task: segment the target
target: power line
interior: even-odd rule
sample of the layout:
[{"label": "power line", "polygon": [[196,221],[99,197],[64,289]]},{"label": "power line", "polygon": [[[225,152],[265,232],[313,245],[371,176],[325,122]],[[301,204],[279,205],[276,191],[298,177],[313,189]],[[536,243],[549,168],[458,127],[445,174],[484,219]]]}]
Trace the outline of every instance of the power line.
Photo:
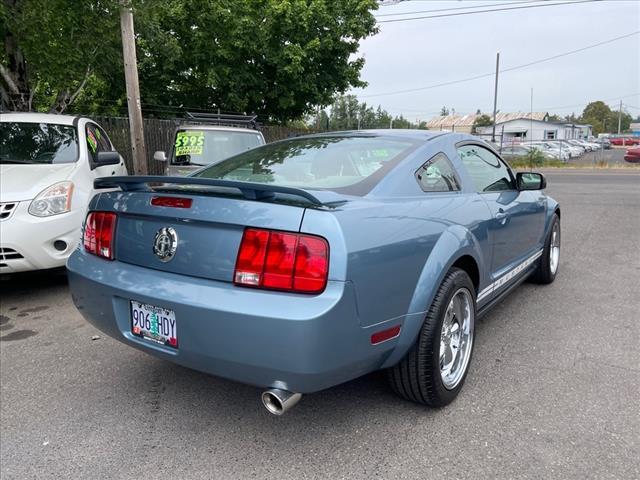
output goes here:
[{"label": "power line", "polygon": [[593,48],[617,41],[626,38],[636,35],[640,32],[640,30],[634,32],[617,37],[581,48],[556,55],[535,61],[502,70],[504,72],[510,71],[526,67],[555,59],[587,50]]},{"label": "power line", "polygon": [[468,15],[482,13],[496,12],[534,8],[574,4],[598,2],[603,0],[576,0],[574,1],[568,1],[557,3],[547,3],[532,5],[517,6],[483,10],[470,11],[466,12],[446,13],[441,14],[397,19],[383,20],[376,22],[380,24],[387,23],[391,23],[417,20]]},{"label": "power line", "polygon": [[[400,16],[418,14],[427,13],[442,12],[483,8],[505,5],[505,1],[499,3],[478,5],[469,6],[461,7],[453,7],[438,9],[424,10],[408,12],[400,12],[381,14],[373,15],[377,18],[393,16]],[[550,1],[548,0],[525,0],[523,1],[511,2],[508,4],[513,5],[527,3],[534,3],[544,1]]]},{"label": "power line", "polygon": [[[580,103],[582,104],[577,104],[561,106],[547,107],[539,107],[540,109],[545,110],[558,110],[575,107],[580,107],[588,105],[588,103]],[[617,96],[605,99],[599,101],[607,102],[626,98],[633,97],[640,95],[640,92],[636,93],[622,96]]]},{"label": "power line", "polygon": [[[640,33],[640,29],[631,33],[627,34],[594,44],[590,45],[574,50],[537,60],[516,66],[507,68],[500,70],[500,73],[512,71],[559,58],[580,52],[603,45],[617,41]],[[461,79],[444,82],[427,86],[409,89],[395,91],[375,94],[360,95],[361,98],[365,98],[392,95],[427,90],[439,87],[451,85],[494,76],[495,72],[492,72]]]},{"label": "power line", "polygon": [[[402,113],[406,111],[412,114],[416,114],[416,113],[428,115],[437,115],[440,111],[432,111],[406,108],[390,106],[386,106],[385,109],[393,110]],[[556,111],[574,107],[583,107],[593,102],[586,102],[586,103],[558,106],[537,107],[537,111]],[[640,92],[637,93],[595,100],[604,102],[617,101],[626,98],[640,96]],[[512,110],[510,111],[521,110],[517,108],[502,108],[501,111]],[[623,105],[630,108],[636,108],[640,110],[640,108],[625,104]],[[477,110],[477,106],[471,109],[465,109],[469,111]],[[485,112],[489,109],[481,109],[480,110]],[[465,110],[461,108],[455,108],[458,110]]]}]

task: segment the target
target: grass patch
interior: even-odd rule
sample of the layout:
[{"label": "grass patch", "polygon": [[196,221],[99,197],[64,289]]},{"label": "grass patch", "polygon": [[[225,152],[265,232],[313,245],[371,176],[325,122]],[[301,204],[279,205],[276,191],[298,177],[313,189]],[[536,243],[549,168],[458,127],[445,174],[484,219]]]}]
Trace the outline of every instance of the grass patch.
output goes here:
[{"label": "grass patch", "polygon": [[526,157],[522,157],[521,159],[513,159],[509,161],[512,168],[517,169],[526,169],[545,168],[549,167],[556,168],[563,168],[568,166],[567,163],[563,162],[560,160],[551,159],[547,159],[532,161]]}]

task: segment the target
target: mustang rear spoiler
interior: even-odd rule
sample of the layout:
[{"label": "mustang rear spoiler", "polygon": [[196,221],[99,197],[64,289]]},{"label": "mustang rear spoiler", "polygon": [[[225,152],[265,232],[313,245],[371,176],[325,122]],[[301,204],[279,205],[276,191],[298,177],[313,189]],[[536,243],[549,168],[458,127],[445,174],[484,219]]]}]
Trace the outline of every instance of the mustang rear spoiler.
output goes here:
[{"label": "mustang rear spoiler", "polygon": [[257,183],[196,177],[139,176],[116,176],[98,178],[94,180],[94,189],[120,188],[124,191],[153,191],[149,184],[161,184],[155,186],[182,185],[234,188],[239,190],[246,199],[255,200],[271,199],[278,193],[291,195],[304,198],[314,205],[333,207],[346,201],[330,202],[323,202],[315,196],[307,191],[299,188]]}]

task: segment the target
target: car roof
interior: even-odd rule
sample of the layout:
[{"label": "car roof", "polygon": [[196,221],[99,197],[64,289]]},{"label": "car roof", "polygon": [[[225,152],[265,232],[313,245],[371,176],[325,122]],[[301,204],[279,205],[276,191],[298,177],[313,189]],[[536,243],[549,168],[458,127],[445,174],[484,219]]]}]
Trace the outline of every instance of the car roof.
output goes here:
[{"label": "car roof", "polygon": [[[450,132],[411,129],[367,129],[363,130],[332,131],[299,136],[295,137],[291,137],[288,139],[332,137],[338,136],[347,137],[371,137],[380,136],[413,139],[411,140],[425,141],[445,135],[450,134]],[[470,136],[470,138],[477,138]]]},{"label": "car roof", "polygon": [[248,128],[241,127],[221,126],[206,125],[200,124],[194,124],[189,123],[178,125],[177,130],[195,130],[218,131],[230,131],[235,132],[246,133],[261,134],[261,132],[257,130]]},{"label": "car roof", "polygon": [[74,121],[80,117],[72,115],[67,115],[43,113],[23,112],[14,112],[4,113],[0,113],[0,122],[12,122],[35,123],[45,123],[63,125],[74,125]]}]

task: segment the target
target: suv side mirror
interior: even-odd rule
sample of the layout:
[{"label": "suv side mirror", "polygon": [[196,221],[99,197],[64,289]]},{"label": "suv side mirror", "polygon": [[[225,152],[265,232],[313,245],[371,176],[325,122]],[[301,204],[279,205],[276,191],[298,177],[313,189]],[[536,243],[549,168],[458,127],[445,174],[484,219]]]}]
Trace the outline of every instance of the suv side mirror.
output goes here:
[{"label": "suv side mirror", "polygon": [[109,165],[115,165],[120,164],[121,160],[119,153],[116,151],[102,151],[97,153],[96,158],[94,163],[96,167],[99,167]]},{"label": "suv side mirror", "polygon": [[518,190],[522,191],[527,190],[541,190],[546,188],[546,180],[543,175],[539,173],[529,172],[518,172],[516,175]]},{"label": "suv side mirror", "polygon": [[164,162],[168,161],[167,160],[167,157],[165,152],[163,151],[156,151],[153,156],[153,159],[157,161]]}]

